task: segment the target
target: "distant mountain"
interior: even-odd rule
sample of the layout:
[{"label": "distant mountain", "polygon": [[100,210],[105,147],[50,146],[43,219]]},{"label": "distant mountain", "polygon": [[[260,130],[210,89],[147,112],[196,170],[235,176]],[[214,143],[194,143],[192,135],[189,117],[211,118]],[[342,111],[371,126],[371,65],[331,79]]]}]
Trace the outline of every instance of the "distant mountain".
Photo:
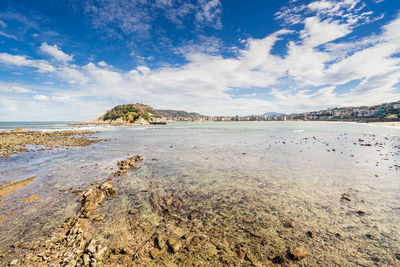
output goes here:
[{"label": "distant mountain", "polygon": [[190,113],[185,111],[173,110],[157,110],[158,114],[162,115],[164,117],[169,120],[197,120],[206,118],[209,116],[206,116],[193,112]]}]

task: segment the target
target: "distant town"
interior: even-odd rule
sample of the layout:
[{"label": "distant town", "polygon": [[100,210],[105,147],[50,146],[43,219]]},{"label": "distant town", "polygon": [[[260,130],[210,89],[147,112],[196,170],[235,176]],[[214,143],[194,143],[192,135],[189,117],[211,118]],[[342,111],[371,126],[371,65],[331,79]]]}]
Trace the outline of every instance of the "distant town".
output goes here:
[{"label": "distant town", "polygon": [[400,121],[400,101],[371,106],[330,108],[323,110],[300,113],[287,114],[273,113],[266,113],[261,115],[235,116],[205,116],[194,113],[190,113],[198,115],[189,117],[185,116],[179,117],[175,117],[174,120],[196,120],[219,121],[276,121],[299,120],[308,120],[331,121],[361,121],[365,122],[384,121]]}]

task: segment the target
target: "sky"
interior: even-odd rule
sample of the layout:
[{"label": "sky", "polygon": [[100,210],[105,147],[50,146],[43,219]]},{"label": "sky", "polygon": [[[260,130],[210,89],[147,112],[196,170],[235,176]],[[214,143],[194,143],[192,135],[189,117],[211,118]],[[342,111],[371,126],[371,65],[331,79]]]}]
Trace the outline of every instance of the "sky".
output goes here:
[{"label": "sky", "polygon": [[319,0],[315,1],[297,0],[117,0],[0,0],[0,121],[38,121],[61,120],[79,121],[93,119],[116,105],[140,102],[158,109],[174,109],[200,113],[206,115],[246,115],[270,112],[293,113],[324,109],[332,107],[370,105],[400,100],[400,0]]}]

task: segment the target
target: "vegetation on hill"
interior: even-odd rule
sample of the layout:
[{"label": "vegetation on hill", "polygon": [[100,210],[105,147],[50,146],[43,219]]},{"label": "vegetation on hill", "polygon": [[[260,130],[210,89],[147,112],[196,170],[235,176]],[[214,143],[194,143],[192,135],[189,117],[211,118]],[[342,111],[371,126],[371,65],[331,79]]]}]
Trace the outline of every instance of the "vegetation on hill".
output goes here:
[{"label": "vegetation on hill", "polygon": [[191,113],[185,111],[173,110],[157,110],[158,113],[168,119],[173,120],[192,120],[203,119],[207,117],[207,116],[202,115],[193,112]]},{"label": "vegetation on hill", "polygon": [[151,121],[153,119],[157,118],[161,118],[161,115],[155,110],[149,106],[139,103],[134,104],[129,104],[119,105],[106,112],[101,118],[105,121],[113,121],[119,119],[129,122],[133,122],[141,118],[147,121]]}]

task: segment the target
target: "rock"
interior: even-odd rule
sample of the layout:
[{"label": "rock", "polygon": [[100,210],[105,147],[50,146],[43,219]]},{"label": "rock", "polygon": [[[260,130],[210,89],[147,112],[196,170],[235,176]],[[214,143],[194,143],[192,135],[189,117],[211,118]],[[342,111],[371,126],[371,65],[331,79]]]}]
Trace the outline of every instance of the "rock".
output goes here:
[{"label": "rock", "polygon": [[178,251],[182,246],[182,245],[181,241],[175,238],[171,238],[168,240],[168,244],[174,253]]},{"label": "rock", "polygon": [[82,205],[82,207],[80,211],[82,217],[91,218],[94,214],[94,213],[98,206],[104,203],[105,195],[103,191],[97,188],[93,188],[95,189],[89,189],[83,196],[81,201]]},{"label": "rock", "polygon": [[365,211],[359,210],[357,212],[358,215],[364,215],[367,213]]},{"label": "rock", "polygon": [[245,255],[245,259],[251,262],[252,265],[258,267],[258,266],[262,266],[262,264],[256,259],[254,255],[248,252]]},{"label": "rock", "polygon": [[73,190],[72,193],[78,195],[79,195],[84,192],[80,189],[75,189],[77,190]]},{"label": "rock", "polygon": [[294,223],[290,221],[288,222],[284,222],[284,224],[283,225],[288,228],[294,228]]},{"label": "rock", "polygon": [[306,234],[308,237],[313,238],[314,237],[314,233],[311,231],[307,231]]},{"label": "rock", "polygon": [[9,264],[9,266],[17,266],[18,264],[18,259],[16,259],[12,260]]},{"label": "rock", "polygon": [[289,252],[289,257],[290,255],[291,259],[299,261],[303,259],[308,255],[308,251],[302,248],[298,247],[297,247],[293,249],[292,248]]},{"label": "rock", "polygon": [[376,238],[374,235],[370,234],[366,234],[366,237],[372,240]]},{"label": "rock", "polygon": [[75,267],[77,265],[77,261],[74,259],[70,260],[65,266],[66,267]]},{"label": "rock", "polygon": [[83,258],[82,256],[83,260],[84,267],[85,266],[89,266],[90,262],[90,256],[87,254],[83,254]]},{"label": "rock", "polygon": [[280,254],[278,255],[273,258],[272,259],[271,261],[276,264],[281,264],[285,263],[286,260],[285,259],[284,255]]},{"label": "rock", "polygon": [[134,209],[129,210],[129,214],[133,215],[139,212],[139,210],[134,208]]},{"label": "rock", "polygon": [[104,214],[99,214],[101,215],[97,215],[93,217],[93,221],[96,222],[100,222],[104,220],[106,215]]},{"label": "rock", "polygon": [[165,243],[162,237],[161,236],[157,236],[155,239],[155,244],[159,249],[163,249],[165,245]]},{"label": "rock", "polygon": [[96,249],[95,242],[96,241],[92,240],[87,244],[86,249],[87,251],[92,254],[96,253]]},{"label": "rock", "polygon": [[100,190],[103,191],[106,196],[116,196],[117,192],[115,187],[113,186],[111,182],[107,181],[109,182],[106,182],[102,183],[99,187]]},{"label": "rock", "polygon": [[233,251],[230,249],[226,247],[224,247],[224,251],[229,254],[233,254]]},{"label": "rock", "polygon": [[96,260],[98,260],[102,259],[103,256],[106,252],[108,248],[106,247],[101,247],[103,248],[98,248],[97,253],[96,252],[94,256]]},{"label": "rock", "polygon": [[345,193],[343,193],[341,199],[344,200],[351,201],[351,199],[349,195]]},{"label": "rock", "polygon": [[156,259],[159,254],[160,251],[156,248],[152,248],[149,253],[152,259]]}]

